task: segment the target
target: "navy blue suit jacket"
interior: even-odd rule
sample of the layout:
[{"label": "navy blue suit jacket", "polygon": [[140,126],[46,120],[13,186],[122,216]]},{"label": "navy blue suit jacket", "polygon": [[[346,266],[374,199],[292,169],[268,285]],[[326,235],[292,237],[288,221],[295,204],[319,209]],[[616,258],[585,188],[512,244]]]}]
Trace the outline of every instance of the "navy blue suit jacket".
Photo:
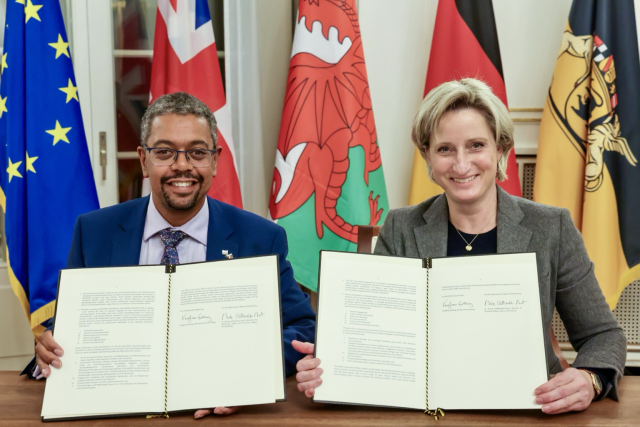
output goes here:
[{"label": "navy blue suit jacket", "polygon": [[[227,250],[236,258],[278,253],[279,257],[285,366],[287,376],[294,373],[297,361],[303,356],[291,347],[291,340],[314,342],[315,333],[315,315],[309,303],[309,296],[301,291],[294,279],[291,265],[286,259],[288,248],[285,230],[277,224],[251,213],[207,197],[209,212],[209,222],[206,261],[223,259],[222,250]],[[77,217],[67,264],[67,268],[90,267],[123,266],[138,265],[147,209],[150,197],[145,197],[88,213]]]}]

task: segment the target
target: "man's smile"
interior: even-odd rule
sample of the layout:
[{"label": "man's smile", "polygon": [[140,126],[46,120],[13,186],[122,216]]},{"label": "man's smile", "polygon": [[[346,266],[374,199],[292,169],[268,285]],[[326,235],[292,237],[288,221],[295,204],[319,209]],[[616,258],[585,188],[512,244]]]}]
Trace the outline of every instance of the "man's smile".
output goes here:
[{"label": "man's smile", "polygon": [[170,182],[169,185],[170,185],[178,187],[188,187],[193,185],[197,182],[189,181],[173,181],[175,182]]},{"label": "man's smile", "polygon": [[[175,209],[183,209],[194,205],[201,191],[204,178],[199,175],[194,175],[188,173],[170,176],[161,178],[162,192],[165,200],[167,204]],[[185,204],[184,198],[191,199]]]}]

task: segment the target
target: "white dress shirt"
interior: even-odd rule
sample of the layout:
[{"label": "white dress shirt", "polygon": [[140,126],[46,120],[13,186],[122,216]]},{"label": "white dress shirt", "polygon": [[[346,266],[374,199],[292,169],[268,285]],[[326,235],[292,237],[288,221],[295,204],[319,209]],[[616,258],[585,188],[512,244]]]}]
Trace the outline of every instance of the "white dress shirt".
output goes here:
[{"label": "white dress shirt", "polygon": [[178,254],[179,260],[181,264],[205,261],[206,257],[209,217],[208,204],[206,200],[203,206],[197,214],[191,220],[179,227],[173,227],[164,219],[155,206],[154,201],[152,196],[150,196],[145,223],[140,253],[139,265],[155,265],[160,264],[164,251],[164,245],[160,237],[160,231],[168,228],[182,231],[188,236],[179,242],[176,247]]}]

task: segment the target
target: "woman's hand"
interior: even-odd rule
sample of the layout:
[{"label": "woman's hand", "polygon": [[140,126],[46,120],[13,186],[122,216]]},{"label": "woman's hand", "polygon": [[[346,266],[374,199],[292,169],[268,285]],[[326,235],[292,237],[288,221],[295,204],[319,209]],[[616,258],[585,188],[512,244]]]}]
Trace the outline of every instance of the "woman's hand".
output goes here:
[{"label": "woman's hand", "polygon": [[583,370],[572,368],[568,369],[556,375],[551,380],[540,386],[535,390],[536,398],[536,403],[543,404],[542,411],[548,414],[557,414],[572,411],[581,411],[587,408],[593,400],[595,393],[589,373]]},{"label": "woman's hand", "polygon": [[301,353],[306,354],[306,356],[297,363],[296,367],[298,371],[296,378],[298,382],[297,387],[299,391],[304,393],[306,397],[312,397],[315,393],[315,389],[322,384],[321,376],[323,371],[319,366],[321,362],[320,359],[313,357],[314,349],[314,344],[305,342],[305,343],[296,340],[292,340],[292,345],[294,349]]},{"label": "woman's hand", "polygon": [[196,419],[202,418],[209,415],[213,413],[213,414],[225,416],[233,414],[240,410],[241,406],[231,407],[226,407],[220,406],[222,407],[217,407],[213,409],[202,409],[195,412],[194,417]]}]

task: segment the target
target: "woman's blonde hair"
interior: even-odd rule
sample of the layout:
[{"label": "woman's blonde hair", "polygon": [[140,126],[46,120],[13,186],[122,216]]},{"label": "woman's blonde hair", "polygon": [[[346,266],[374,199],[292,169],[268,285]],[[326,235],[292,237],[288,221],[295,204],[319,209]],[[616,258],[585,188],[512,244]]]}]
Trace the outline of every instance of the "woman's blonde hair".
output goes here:
[{"label": "woman's blonde hair", "polygon": [[473,78],[464,78],[443,83],[430,91],[424,99],[414,120],[412,128],[412,140],[426,161],[430,179],[433,181],[431,166],[426,156],[432,139],[444,114],[450,111],[468,108],[472,108],[483,114],[489,127],[493,133],[497,146],[502,147],[503,151],[497,166],[497,177],[499,181],[503,181],[507,178],[506,174],[507,162],[510,150],[514,147],[514,126],[505,106],[486,83]]}]

